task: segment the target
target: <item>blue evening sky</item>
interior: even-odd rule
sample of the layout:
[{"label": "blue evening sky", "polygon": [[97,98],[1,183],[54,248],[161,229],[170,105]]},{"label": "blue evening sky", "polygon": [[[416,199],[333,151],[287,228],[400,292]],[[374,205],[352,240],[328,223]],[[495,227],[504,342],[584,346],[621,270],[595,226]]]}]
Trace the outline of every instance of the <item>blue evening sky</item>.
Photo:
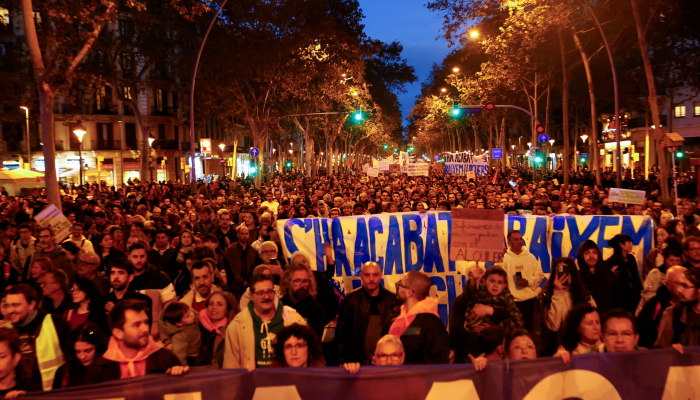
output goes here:
[{"label": "blue evening sky", "polygon": [[439,15],[428,10],[425,6],[428,0],[359,0],[364,15],[365,31],[369,37],[387,42],[397,40],[404,46],[403,56],[410,65],[414,67],[418,79],[417,83],[407,86],[407,93],[399,94],[399,99],[404,117],[408,116],[416,96],[420,94],[420,83],[428,78],[428,74],[433,63],[440,63],[449,52],[447,42],[442,39],[435,40],[440,35],[441,19]]}]

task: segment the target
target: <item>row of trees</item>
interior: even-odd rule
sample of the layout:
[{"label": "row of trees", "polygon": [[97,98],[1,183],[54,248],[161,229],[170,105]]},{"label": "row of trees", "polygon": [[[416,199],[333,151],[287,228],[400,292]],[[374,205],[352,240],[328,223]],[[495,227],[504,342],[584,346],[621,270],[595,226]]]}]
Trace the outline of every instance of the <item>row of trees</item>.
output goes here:
[{"label": "row of trees", "polygon": [[[572,143],[582,147],[579,131],[588,134],[592,161],[600,184],[601,178],[598,141],[602,113],[615,115],[617,109],[637,117],[638,126],[656,126],[650,133],[655,145],[662,182],[669,176],[660,142],[663,134],[657,87],[670,91],[680,86],[700,88],[700,30],[691,17],[699,8],[698,2],[690,0],[637,0],[615,1],[597,0],[433,0],[427,7],[444,15],[443,35],[451,44],[459,46],[439,65],[435,65],[429,80],[425,83],[411,115],[411,133],[418,144],[428,147],[447,142],[461,148],[509,147],[510,140],[524,135],[526,142],[537,143],[534,122],[525,114],[500,109],[471,118],[456,118],[449,112],[457,101],[462,104],[484,104],[487,100],[499,104],[514,104],[530,110],[544,125],[548,134],[563,144],[563,169],[569,170],[573,156]],[[668,197],[667,185],[662,185],[664,197]],[[584,117],[590,121],[585,128]],[[614,99],[619,96],[619,108]]]},{"label": "row of trees", "polygon": [[[213,119],[223,126],[234,149],[244,130],[252,134],[254,146],[261,149],[260,163],[273,154],[284,154],[291,139],[302,135],[305,144],[307,173],[314,173],[318,153],[323,152],[330,167],[332,154],[378,154],[383,143],[399,143],[403,133],[397,93],[403,91],[405,84],[416,80],[413,70],[401,56],[402,45],[373,40],[364,34],[360,6],[355,0],[289,0],[269,2],[239,0],[225,4],[205,46],[198,71],[194,105],[196,128]],[[180,99],[185,100],[198,49],[210,21],[223,2],[192,0],[66,0],[60,2],[29,0],[15,0],[14,7],[22,17],[40,12],[42,22],[37,26],[37,18],[22,18],[28,51],[35,80],[41,120],[48,197],[53,204],[60,205],[59,189],[56,183],[53,108],[56,97],[63,96],[70,102],[78,101],[86,93],[93,98],[96,88],[108,86],[118,100],[132,109],[140,129],[141,176],[147,176],[149,128],[139,110],[146,81],[166,77],[182,86]],[[188,115],[186,101],[179,101],[184,115]],[[351,117],[358,109],[362,114],[361,122]],[[188,125],[186,116],[181,123]]]}]

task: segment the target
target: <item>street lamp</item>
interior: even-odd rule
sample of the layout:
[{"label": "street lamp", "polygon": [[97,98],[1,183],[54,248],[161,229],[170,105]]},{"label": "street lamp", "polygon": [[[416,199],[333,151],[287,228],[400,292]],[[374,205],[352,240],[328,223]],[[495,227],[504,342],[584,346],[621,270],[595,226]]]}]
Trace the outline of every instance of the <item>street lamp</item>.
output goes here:
[{"label": "street lamp", "polygon": [[441,92],[445,93],[447,90],[446,88],[441,88]]},{"label": "street lamp", "polygon": [[584,145],[586,143],[584,142],[588,139],[588,135],[585,134],[580,136],[583,141]]},{"label": "street lamp", "polygon": [[527,143],[528,147],[531,147],[533,145],[531,144],[533,143],[529,142]]},{"label": "street lamp", "polygon": [[31,152],[30,141],[29,120],[29,111],[28,107],[22,106],[19,107],[25,111],[26,130],[26,134],[27,142],[26,140],[27,152],[27,163],[30,164],[29,169],[30,171],[31,169]]},{"label": "street lamp", "polygon": [[476,30],[471,30],[469,34],[469,36],[473,39],[477,39],[480,35],[480,33]]},{"label": "street lamp", "polygon": [[550,146],[554,146],[553,145],[555,141],[554,139],[551,139],[549,140]]},{"label": "street lamp", "polygon": [[[148,142],[149,143],[149,147],[151,150],[152,152],[152,145],[155,140],[156,139],[149,135]],[[149,164],[150,176],[152,182],[153,180],[153,169]],[[150,154],[150,151],[149,152]]]},{"label": "street lamp", "polygon": [[451,70],[456,73],[460,71],[461,70],[457,67],[455,67]]},{"label": "street lamp", "polygon": [[86,129],[79,121],[78,125],[74,128],[73,132],[77,137],[79,141],[79,161],[80,165],[79,168],[79,172],[80,186],[84,185],[83,184],[83,169],[82,148],[83,138],[86,133]]},{"label": "street lamp", "polygon": [[512,150],[515,150],[516,145],[511,145]]}]

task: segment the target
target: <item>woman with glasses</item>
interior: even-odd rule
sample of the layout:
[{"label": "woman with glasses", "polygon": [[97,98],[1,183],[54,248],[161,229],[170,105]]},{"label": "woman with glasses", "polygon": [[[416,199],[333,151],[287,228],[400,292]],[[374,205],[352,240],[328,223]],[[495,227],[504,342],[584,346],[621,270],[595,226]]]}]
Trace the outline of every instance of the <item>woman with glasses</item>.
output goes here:
[{"label": "woman with glasses", "polygon": [[272,367],[290,367],[294,368],[303,367],[318,367],[325,366],[325,361],[320,341],[312,329],[304,325],[296,324],[292,324],[279,331],[276,336],[276,341],[274,345],[274,358],[272,362]]},{"label": "woman with glasses", "polygon": [[72,354],[70,361],[64,364],[57,370],[53,383],[53,389],[57,389],[80,386],[84,385],[84,381],[88,367],[98,358],[103,355],[107,347],[107,338],[99,327],[95,323],[89,322],[75,328],[72,333],[72,341],[73,345],[70,349]]},{"label": "woman with glasses", "polygon": [[98,288],[92,280],[82,277],[77,277],[75,282],[69,290],[74,306],[63,314],[63,318],[70,323],[71,329],[75,329],[79,326],[87,322],[91,313],[98,302],[100,295]]}]

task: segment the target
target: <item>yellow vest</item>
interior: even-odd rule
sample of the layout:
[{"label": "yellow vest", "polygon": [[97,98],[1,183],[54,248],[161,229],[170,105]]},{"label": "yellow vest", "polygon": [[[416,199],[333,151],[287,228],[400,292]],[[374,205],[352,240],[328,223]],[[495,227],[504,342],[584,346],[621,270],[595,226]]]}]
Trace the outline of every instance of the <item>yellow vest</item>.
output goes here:
[{"label": "yellow vest", "polygon": [[50,391],[53,387],[53,383],[56,372],[59,367],[65,363],[57,333],[50,313],[44,319],[39,335],[36,339],[35,346],[36,354],[39,368],[42,379],[42,386],[44,391]]}]

